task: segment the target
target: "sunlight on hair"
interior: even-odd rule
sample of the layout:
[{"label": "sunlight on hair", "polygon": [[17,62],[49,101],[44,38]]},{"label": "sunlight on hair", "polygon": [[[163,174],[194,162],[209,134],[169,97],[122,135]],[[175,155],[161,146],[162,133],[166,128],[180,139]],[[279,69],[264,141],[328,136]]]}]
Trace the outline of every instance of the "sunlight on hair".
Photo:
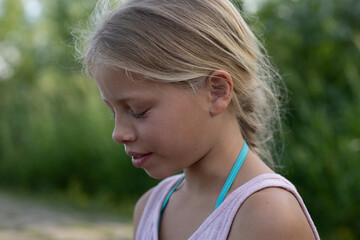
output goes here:
[{"label": "sunlight on hair", "polygon": [[[233,4],[228,1],[207,0],[206,2],[198,0],[179,0],[176,5],[170,0],[142,0],[124,1],[121,7],[117,7],[121,1],[115,0],[99,0],[85,28],[75,32],[77,54],[87,74],[91,77],[95,76],[99,66],[104,66],[117,69],[123,69],[162,82],[188,82],[193,89],[201,85],[201,81],[213,71],[219,69],[226,71],[231,75],[234,81],[234,89],[237,94],[233,96],[230,108],[235,112],[243,135],[250,148],[261,156],[269,166],[274,167],[273,159],[280,159],[277,154],[278,145],[275,139],[281,138],[281,107],[286,94],[286,89],[276,69],[272,66],[267,54],[266,50],[253,33]],[[264,0],[247,1],[247,6],[251,9],[256,9]]]}]

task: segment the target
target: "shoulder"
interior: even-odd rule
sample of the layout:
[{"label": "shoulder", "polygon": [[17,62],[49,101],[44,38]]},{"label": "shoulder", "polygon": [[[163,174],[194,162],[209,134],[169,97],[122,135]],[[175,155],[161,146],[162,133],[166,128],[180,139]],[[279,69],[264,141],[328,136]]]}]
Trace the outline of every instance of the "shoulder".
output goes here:
[{"label": "shoulder", "polygon": [[270,187],[272,188],[267,188],[253,194],[246,200],[239,210],[234,220],[228,240],[229,239],[240,239],[239,236],[243,239],[309,239],[315,239],[311,228],[301,207],[293,194],[281,188]]},{"label": "shoulder", "polygon": [[142,196],[137,202],[134,209],[133,220],[133,221],[134,237],[137,230],[141,217],[147,202],[151,195],[154,189],[155,188],[152,188],[149,190],[144,194]]}]

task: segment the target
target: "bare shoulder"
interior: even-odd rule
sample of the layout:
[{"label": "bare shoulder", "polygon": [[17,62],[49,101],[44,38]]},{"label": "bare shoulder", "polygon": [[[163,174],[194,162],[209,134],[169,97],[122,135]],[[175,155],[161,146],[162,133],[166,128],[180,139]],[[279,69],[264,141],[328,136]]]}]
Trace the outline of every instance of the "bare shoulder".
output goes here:
[{"label": "bare shoulder", "polygon": [[152,188],[149,190],[144,194],[142,196],[137,202],[134,209],[133,220],[134,237],[137,230],[141,217],[147,202],[152,193],[154,188]]},{"label": "bare shoulder", "polygon": [[254,194],[247,199],[241,207],[234,220],[230,234],[228,239],[269,239],[267,240],[278,239],[315,239],[314,235],[303,211],[297,200],[293,194],[281,188],[266,188]]}]

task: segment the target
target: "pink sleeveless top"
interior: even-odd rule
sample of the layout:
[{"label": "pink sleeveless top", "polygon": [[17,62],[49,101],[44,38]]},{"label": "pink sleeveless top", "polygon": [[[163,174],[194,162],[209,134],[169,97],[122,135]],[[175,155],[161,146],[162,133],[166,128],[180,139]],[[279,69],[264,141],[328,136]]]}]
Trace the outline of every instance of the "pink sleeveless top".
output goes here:
[{"label": "pink sleeveless top", "polygon": [[[302,200],[295,187],[285,178],[277,174],[264,174],[256,177],[247,182],[229,194],[222,203],[202,224],[188,240],[196,240],[200,239],[207,240],[226,240],[230,231],[234,218],[239,209],[246,199],[256,192],[269,187],[280,187],[292,193],[297,199],[311,227],[316,239],[320,239],[315,226]],[[164,200],[169,192],[184,174],[180,174],[165,179],[156,186],[147,202],[136,233],[136,240],[158,240],[158,226],[161,207]]]}]

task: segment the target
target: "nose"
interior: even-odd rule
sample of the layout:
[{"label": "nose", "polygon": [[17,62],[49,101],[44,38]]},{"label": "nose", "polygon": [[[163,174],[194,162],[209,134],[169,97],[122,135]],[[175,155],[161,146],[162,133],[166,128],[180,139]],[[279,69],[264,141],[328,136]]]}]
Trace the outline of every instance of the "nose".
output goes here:
[{"label": "nose", "polygon": [[133,142],[136,140],[136,134],[134,130],[130,124],[123,122],[116,121],[112,136],[113,140],[117,143],[124,144],[128,143]]}]

